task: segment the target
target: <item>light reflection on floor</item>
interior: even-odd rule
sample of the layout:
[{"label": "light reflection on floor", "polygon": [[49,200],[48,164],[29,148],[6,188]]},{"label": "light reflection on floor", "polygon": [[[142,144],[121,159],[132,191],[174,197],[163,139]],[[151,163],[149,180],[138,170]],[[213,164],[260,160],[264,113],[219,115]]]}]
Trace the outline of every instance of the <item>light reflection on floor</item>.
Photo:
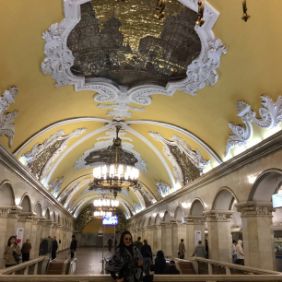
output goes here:
[{"label": "light reflection on floor", "polygon": [[[112,254],[105,248],[103,252],[101,248],[87,247],[83,247],[85,248],[79,248],[76,253],[77,261],[77,266],[75,275],[76,274],[82,275],[87,274],[101,274],[102,272],[102,257],[109,258]],[[59,253],[58,258],[67,258],[68,256],[68,252],[64,252],[60,254]]]}]

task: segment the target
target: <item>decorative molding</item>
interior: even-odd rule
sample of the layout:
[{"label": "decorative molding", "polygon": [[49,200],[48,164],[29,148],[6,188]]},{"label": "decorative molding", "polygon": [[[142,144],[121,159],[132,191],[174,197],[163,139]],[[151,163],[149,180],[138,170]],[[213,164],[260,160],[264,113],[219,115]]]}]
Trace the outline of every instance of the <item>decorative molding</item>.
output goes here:
[{"label": "decorative molding", "polygon": [[[161,136],[159,133],[155,132],[150,132],[150,135],[156,140],[160,142],[164,145],[164,152],[172,164],[173,165],[174,173],[177,180],[181,183],[186,184],[186,180],[194,180],[192,179],[186,179],[187,177],[185,173],[187,169],[191,170],[193,168],[185,168],[181,166],[179,162],[180,160],[175,157],[171,150],[171,147],[176,147],[182,155],[186,156],[192,164],[192,165],[198,169],[199,173],[203,173],[202,172],[205,167],[205,166],[209,165],[209,161],[206,161],[201,155],[198,151],[195,151],[190,148],[182,139],[177,136],[172,136],[171,140],[169,140]],[[185,175],[185,180],[184,177],[184,173]]]},{"label": "decorative molding", "polygon": [[58,196],[60,192],[62,185],[62,184],[64,180],[64,176],[62,176],[55,179],[55,180],[50,183],[49,182],[48,188],[49,192],[56,198],[58,198]]},{"label": "decorative molding", "polygon": [[241,217],[264,217],[264,216],[268,217],[272,217],[272,212],[275,210],[270,202],[255,202],[249,201],[251,202],[244,202],[236,204],[237,210],[241,213]]},{"label": "decorative molding", "polygon": [[233,211],[225,210],[227,211],[217,210],[211,210],[209,211],[203,212],[205,216],[207,222],[224,222],[228,221],[229,222],[233,213]]},{"label": "decorative molding", "polygon": [[[96,92],[95,101],[99,103],[98,107],[113,109],[108,113],[115,118],[124,118],[130,116],[130,111],[143,110],[138,107],[129,106],[130,103],[134,103],[140,106],[148,106],[151,102],[151,96],[155,94],[160,94],[168,96],[172,96],[176,90],[181,90],[192,95],[204,87],[214,85],[218,79],[218,75],[216,70],[219,66],[222,54],[226,53],[226,49],[220,40],[215,37],[212,31],[212,28],[220,14],[206,1],[204,17],[205,23],[202,27],[195,26],[195,30],[199,37],[201,42],[201,53],[187,68],[187,77],[179,82],[168,82],[166,87],[151,85],[139,86],[129,89],[122,87],[116,86],[111,80],[103,78],[97,78],[86,80],[85,77],[80,77],[73,75],[70,69],[74,62],[74,58],[71,51],[67,46],[67,39],[73,28],[81,20],[80,5],[90,0],[64,0],[64,6],[65,18],[59,23],[52,24],[47,31],[42,34],[45,41],[44,53],[45,57],[41,65],[43,73],[51,75],[58,86],[69,85],[74,85],[76,91],[83,90],[91,90]],[[195,0],[184,0],[180,2],[190,9],[197,12],[197,5]]]},{"label": "decorative molding", "polygon": [[170,194],[171,192],[172,194],[172,188],[167,184],[163,182],[159,181],[160,182],[156,182],[156,184],[158,191],[163,198]]},{"label": "decorative molding", "polygon": [[18,90],[16,86],[12,86],[4,91],[1,95],[0,98],[0,135],[5,135],[8,139],[8,143],[9,147],[11,147],[15,133],[15,124],[14,124],[17,113],[17,111],[7,112],[9,106],[15,102],[15,98],[18,94]]},{"label": "decorative molding", "polygon": [[[19,158],[22,163],[39,179],[43,182],[45,177],[50,171],[55,160],[59,155],[66,147],[69,140],[74,137],[82,134],[86,129],[80,128],[75,130],[69,134],[65,134],[63,130],[61,130],[52,135],[46,140],[43,143],[34,145],[32,149],[28,152],[24,154]],[[49,183],[44,183],[45,187]]]},{"label": "decorative molding", "polygon": [[251,139],[253,135],[253,125],[266,129],[271,129],[277,126],[281,123],[282,119],[282,96],[279,96],[276,102],[273,102],[271,98],[267,96],[261,96],[261,107],[258,111],[260,117],[257,119],[256,114],[252,109],[250,105],[243,101],[237,101],[237,116],[241,119],[245,126],[240,125],[236,125],[229,123],[228,125],[232,132],[227,141],[226,150],[226,155],[230,152],[231,148],[238,146],[246,145]]}]

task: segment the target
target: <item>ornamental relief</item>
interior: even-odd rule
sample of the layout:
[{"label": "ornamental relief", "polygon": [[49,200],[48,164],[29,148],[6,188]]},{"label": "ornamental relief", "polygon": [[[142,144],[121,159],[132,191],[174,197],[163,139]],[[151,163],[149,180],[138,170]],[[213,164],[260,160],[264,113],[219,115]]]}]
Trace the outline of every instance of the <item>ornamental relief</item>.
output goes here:
[{"label": "ornamental relief", "polygon": [[11,147],[15,133],[15,120],[17,113],[17,111],[8,112],[8,110],[9,106],[15,102],[15,98],[18,94],[18,90],[16,86],[12,86],[4,91],[1,95],[0,98],[0,135],[5,135],[8,139],[8,143],[9,147]]},{"label": "ornamental relief", "polygon": [[69,140],[74,137],[81,135],[86,129],[80,128],[75,130],[69,134],[65,134],[63,130],[61,130],[52,135],[42,143],[34,145],[32,149],[28,152],[24,154],[20,157],[20,161],[28,168],[31,173],[41,180],[47,176],[52,167],[51,167],[53,163],[57,158],[61,152],[65,149]]},{"label": "ornamental relief", "polygon": [[164,144],[164,152],[165,154],[171,162],[173,166],[175,175],[177,180],[181,182],[184,185],[192,181],[200,176],[203,170],[210,162],[204,159],[199,152],[191,149],[180,137],[174,136],[169,140],[163,137],[157,132],[150,132],[150,134],[155,140],[159,141]]},{"label": "ornamental relief", "polygon": [[243,101],[237,101],[237,115],[242,121],[244,125],[236,125],[230,122],[228,125],[232,132],[227,141],[226,150],[226,156],[230,151],[231,149],[238,146],[247,145],[252,138],[253,134],[253,129],[254,125],[266,129],[271,129],[276,127],[281,126],[282,116],[282,96],[278,97],[275,103],[270,97],[266,96],[261,96],[261,107],[258,111],[259,116],[258,118],[256,112],[254,112],[249,104]]},{"label": "ornamental relief", "polygon": [[[206,0],[204,18],[205,24],[201,26],[195,26],[195,19],[197,15],[197,3],[193,0],[179,1],[170,1],[166,4],[171,6],[161,22],[152,16],[152,8],[153,2],[148,0],[142,1],[133,0],[129,1],[99,0],[92,1],[82,0],[64,0],[64,6],[65,18],[59,23],[52,24],[47,31],[43,33],[45,58],[41,66],[43,73],[51,75],[59,86],[68,85],[74,85],[76,90],[91,90],[96,92],[95,101],[99,103],[99,107],[110,109],[108,114],[115,118],[124,118],[130,116],[130,111],[143,110],[139,107],[151,104],[151,96],[157,93],[162,95],[171,96],[179,89],[191,95],[195,95],[197,91],[207,86],[214,85],[219,78],[216,70],[219,66],[222,54],[226,53],[226,49],[220,40],[214,37],[212,28],[218,17],[218,13]],[[138,107],[129,105],[134,102]]]}]

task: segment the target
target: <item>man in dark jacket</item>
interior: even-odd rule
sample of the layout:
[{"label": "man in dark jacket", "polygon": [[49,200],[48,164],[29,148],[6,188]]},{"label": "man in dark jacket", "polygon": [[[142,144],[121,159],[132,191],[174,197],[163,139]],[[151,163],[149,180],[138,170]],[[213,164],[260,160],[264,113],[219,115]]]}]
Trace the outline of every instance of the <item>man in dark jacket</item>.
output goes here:
[{"label": "man in dark jacket", "polygon": [[56,255],[58,247],[58,243],[55,236],[54,237],[52,241],[51,250],[51,258],[54,259],[56,258]]},{"label": "man in dark jacket", "polygon": [[77,248],[77,241],[75,235],[72,235],[72,240],[70,245],[70,249],[71,259],[73,259],[75,254],[75,252]]},{"label": "man in dark jacket", "polygon": [[150,269],[152,262],[152,252],[151,247],[148,243],[147,240],[144,240],[144,243],[141,248],[141,253],[143,257],[143,269],[146,276],[148,276],[150,273]]}]

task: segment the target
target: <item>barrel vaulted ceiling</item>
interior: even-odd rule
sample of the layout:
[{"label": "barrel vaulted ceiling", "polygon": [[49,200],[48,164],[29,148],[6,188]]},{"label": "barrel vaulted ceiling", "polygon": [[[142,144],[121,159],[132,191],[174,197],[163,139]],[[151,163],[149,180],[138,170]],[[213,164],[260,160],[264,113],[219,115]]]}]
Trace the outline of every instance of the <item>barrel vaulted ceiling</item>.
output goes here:
[{"label": "barrel vaulted ceiling", "polygon": [[122,127],[120,135],[123,149],[137,159],[136,165],[140,170],[140,180],[137,189],[124,190],[117,195],[125,215],[129,217],[186,185],[210,170],[281,129],[282,111],[282,86],[281,71],[282,59],[281,0],[247,0],[249,17],[247,21],[242,20],[242,0],[205,0],[202,26],[194,25],[199,13],[197,0],[170,0],[162,7],[164,1],[134,0],[39,0],[0,0],[1,39],[0,50],[1,134],[0,143],[8,150],[43,184],[45,188],[75,216],[88,204],[101,195],[101,191],[91,190],[92,168],[102,160],[103,151],[112,143],[117,123]]}]

